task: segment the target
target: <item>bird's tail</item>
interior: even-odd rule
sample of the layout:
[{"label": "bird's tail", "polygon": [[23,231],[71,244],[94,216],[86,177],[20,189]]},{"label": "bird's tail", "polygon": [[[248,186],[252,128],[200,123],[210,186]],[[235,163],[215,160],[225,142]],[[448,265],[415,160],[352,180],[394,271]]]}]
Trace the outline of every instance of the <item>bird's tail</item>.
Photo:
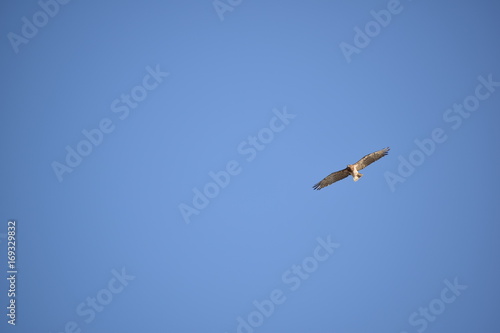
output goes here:
[{"label": "bird's tail", "polygon": [[364,175],[358,172],[353,178],[354,181],[357,181]]}]

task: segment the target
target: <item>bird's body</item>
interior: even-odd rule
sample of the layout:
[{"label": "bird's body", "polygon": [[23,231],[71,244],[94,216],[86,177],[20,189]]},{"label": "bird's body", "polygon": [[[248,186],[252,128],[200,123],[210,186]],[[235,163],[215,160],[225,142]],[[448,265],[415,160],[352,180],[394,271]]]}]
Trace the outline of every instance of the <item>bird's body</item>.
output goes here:
[{"label": "bird's body", "polygon": [[356,164],[352,164],[354,165],[348,165],[347,168],[349,170],[349,174],[353,176],[353,180],[356,181],[364,175],[358,172]]},{"label": "bird's body", "polygon": [[362,158],[354,164],[347,165],[345,169],[338,171],[332,173],[319,182],[313,186],[313,189],[318,190],[322,188],[330,185],[351,175],[354,181],[357,181],[364,175],[358,172],[372,163],[383,157],[387,155],[390,148],[388,147],[373,153],[367,155]]}]

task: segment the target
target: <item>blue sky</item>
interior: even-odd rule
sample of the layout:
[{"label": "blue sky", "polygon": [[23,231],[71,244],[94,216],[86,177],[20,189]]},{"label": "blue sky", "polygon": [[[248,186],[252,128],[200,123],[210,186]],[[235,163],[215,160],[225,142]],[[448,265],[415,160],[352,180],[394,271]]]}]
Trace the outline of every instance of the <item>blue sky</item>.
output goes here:
[{"label": "blue sky", "polygon": [[[95,2],[45,0],[2,3],[0,14],[2,70],[0,241],[2,280],[0,286],[1,332],[396,332],[498,332],[500,210],[497,201],[500,182],[495,167],[498,163],[500,89],[499,4],[492,1],[226,1],[121,1]],[[363,171],[364,177],[355,184],[350,178],[315,192],[313,184],[369,153],[390,146],[390,154]],[[8,296],[7,237],[9,220],[16,220],[16,296]],[[7,307],[15,299],[15,327],[8,323]]]}]

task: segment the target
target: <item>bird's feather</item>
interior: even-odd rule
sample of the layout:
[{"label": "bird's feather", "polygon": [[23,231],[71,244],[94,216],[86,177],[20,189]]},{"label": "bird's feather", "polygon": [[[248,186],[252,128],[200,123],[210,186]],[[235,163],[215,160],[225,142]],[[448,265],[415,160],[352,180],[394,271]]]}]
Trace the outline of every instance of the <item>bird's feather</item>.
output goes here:
[{"label": "bird's feather", "polygon": [[358,171],[363,169],[374,162],[387,155],[390,148],[388,147],[386,148],[385,148],[367,155],[360,159],[355,165]]},{"label": "bird's feather", "polygon": [[335,172],[332,173],[316,184],[312,187],[316,190],[318,190],[322,188],[330,185],[349,176],[349,171],[347,168],[342,170]]}]

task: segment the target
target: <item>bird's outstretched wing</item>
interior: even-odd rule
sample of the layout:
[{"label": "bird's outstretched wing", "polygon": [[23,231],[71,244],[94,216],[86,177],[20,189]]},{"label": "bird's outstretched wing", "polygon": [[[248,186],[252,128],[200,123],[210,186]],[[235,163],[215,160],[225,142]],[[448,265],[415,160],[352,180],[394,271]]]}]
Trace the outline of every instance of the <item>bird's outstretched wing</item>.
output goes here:
[{"label": "bird's outstretched wing", "polygon": [[319,190],[324,187],[328,186],[332,184],[349,176],[349,172],[347,168],[342,170],[335,172],[332,173],[319,182],[313,186],[313,189],[318,190]]},{"label": "bird's outstretched wing", "polygon": [[387,155],[390,148],[388,147],[386,148],[385,148],[367,155],[362,158],[355,164],[358,171],[361,170],[374,162]]}]

